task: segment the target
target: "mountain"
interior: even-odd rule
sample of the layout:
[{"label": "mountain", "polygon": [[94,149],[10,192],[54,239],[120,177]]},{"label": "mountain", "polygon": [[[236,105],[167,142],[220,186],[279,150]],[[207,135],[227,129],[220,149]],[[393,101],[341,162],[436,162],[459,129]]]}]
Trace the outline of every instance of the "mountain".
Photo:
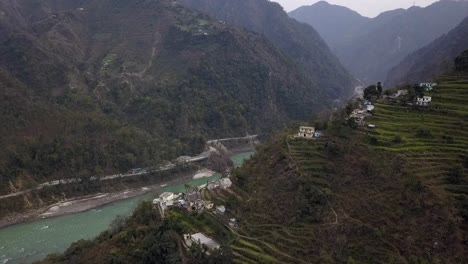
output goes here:
[{"label": "mountain", "polygon": [[[323,137],[311,139],[295,138],[298,126],[292,126],[257,148],[255,155],[240,168],[233,171],[230,177],[234,184],[229,190],[217,189],[201,191],[201,196],[227,208],[224,214],[215,213],[209,209],[200,210],[196,213],[176,206],[165,212],[165,218],[160,221],[158,209],[148,202],[141,205],[131,218],[120,224],[113,224],[111,229],[92,241],[81,241],[71,246],[64,254],[50,257],[41,263],[47,264],[72,263],[204,263],[445,263],[449,264],[468,263],[467,239],[468,235],[468,135],[464,129],[468,124],[468,75],[468,71],[443,75],[436,90],[425,94],[432,96],[433,107],[428,109],[409,106],[410,97],[402,96],[400,104],[390,99],[374,102],[375,110],[364,122],[375,124],[375,128],[357,127],[349,122],[349,115],[360,102],[351,102],[347,108],[335,112],[332,119],[314,125],[323,132]],[[209,256],[198,254],[198,247],[187,248],[183,246],[185,234],[192,234],[202,232],[215,239],[222,247]],[[459,59],[459,65],[466,65],[466,54]],[[194,261],[197,255],[208,259]]]},{"label": "mountain", "polygon": [[[340,24],[350,13],[342,14],[342,8],[330,5],[327,9],[333,9],[336,15],[333,19],[338,23],[332,24],[325,20],[310,20],[311,15],[303,14],[299,19],[304,22],[310,22],[313,27],[320,28],[327,27],[327,31],[339,31],[349,27],[350,31],[341,40],[337,40],[333,46],[333,50],[345,67],[356,77],[366,83],[372,83],[384,80],[390,70],[403,60],[407,56],[413,52],[425,46],[457,26],[468,15],[468,2],[447,0],[437,2],[425,8],[413,7],[406,10],[400,9],[383,13],[377,17],[369,20],[364,24],[351,26]],[[320,8],[312,6],[306,9],[312,14],[319,12]],[[335,24],[334,28],[327,26]],[[292,14],[297,13],[293,10]]]},{"label": "mountain", "polygon": [[[128,1],[106,0],[59,1],[55,0],[9,0],[0,2],[0,99],[1,103],[0,152],[0,191],[1,195],[23,190],[52,179],[72,177],[88,177],[126,171],[132,168],[151,166],[173,159],[181,155],[192,155],[203,150],[206,139],[244,135],[248,133],[268,133],[295,119],[307,119],[313,113],[327,106],[328,100],[304,72],[263,37],[222,23],[169,1],[137,0]],[[7,206],[13,211],[29,204],[21,198],[18,204],[2,202],[1,210]],[[31,205],[37,200],[35,196],[30,196]]]},{"label": "mountain", "polygon": [[311,27],[291,19],[279,4],[265,0],[181,0],[180,3],[191,8],[201,11],[215,18],[263,35],[268,39],[280,50],[294,61],[303,66],[306,72],[321,88],[325,93],[335,98],[349,96],[353,90],[354,81],[333,54],[318,33]]},{"label": "mountain", "polygon": [[386,85],[393,85],[423,82],[431,79],[447,71],[452,67],[454,59],[463,51],[468,49],[468,17],[463,20],[461,24],[447,34],[439,38],[430,44],[409,55],[401,62],[390,71],[387,78]]},{"label": "mountain", "polygon": [[320,34],[328,44],[332,50],[339,44],[348,39],[353,38],[353,33],[372,19],[364,17],[358,13],[348,8],[336,5],[332,5],[325,1],[321,1],[309,6],[303,6],[289,13],[289,16],[297,20],[313,26]]}]

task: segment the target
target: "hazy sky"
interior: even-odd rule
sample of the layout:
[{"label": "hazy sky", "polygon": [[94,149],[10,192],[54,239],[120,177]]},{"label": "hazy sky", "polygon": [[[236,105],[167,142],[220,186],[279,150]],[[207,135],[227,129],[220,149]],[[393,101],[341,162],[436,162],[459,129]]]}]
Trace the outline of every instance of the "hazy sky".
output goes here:
[{"label": "hazy sky", "polygon": [[[437,0],[373,0],[328,0],[329,3],[339,5],[346,6],[356,11],[365,16],[374,17],[384,11],[391,10],[399,8],[408,8],[412,6],[414,1],[418,6],[426,6],[431,4],[437,1]],[[293,10],[300,6],[307,5],[311,5],[319,1],[317,0],[271,0],[279,3],[288,11]]]}]

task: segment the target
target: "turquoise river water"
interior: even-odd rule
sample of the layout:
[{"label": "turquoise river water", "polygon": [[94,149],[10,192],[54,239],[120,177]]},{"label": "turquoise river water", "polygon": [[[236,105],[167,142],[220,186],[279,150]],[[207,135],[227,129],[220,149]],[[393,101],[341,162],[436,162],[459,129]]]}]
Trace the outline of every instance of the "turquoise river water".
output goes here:
[{"label": "turquoise river water", "polygon": [[[54,218],[39,220],[34,222],[16,225],[0,229],[0,264],[6,264],[29,263],[43,259],[47,254],[64,252],[72,243],[81,239],[91,239],[95,237],[104,230],[108,229],[110,224],[115,217],[119,215],[127,216],[131,214],[139,202],[146,200],[150,200],[158,194],[154,193],[149,193],[144,195],[115,202],[105,206],[88,211]],[[213,176],[187,182],[192,186],[199,186],[213,180],[219,179],[222,175],[216,172]],[[247,152],[234,155],[231,158],[237,167],[244,161],[252,156],[253,152]],[[184,185],[180,184],[165,187],[163,191],[180,192],[185,190]]]}]

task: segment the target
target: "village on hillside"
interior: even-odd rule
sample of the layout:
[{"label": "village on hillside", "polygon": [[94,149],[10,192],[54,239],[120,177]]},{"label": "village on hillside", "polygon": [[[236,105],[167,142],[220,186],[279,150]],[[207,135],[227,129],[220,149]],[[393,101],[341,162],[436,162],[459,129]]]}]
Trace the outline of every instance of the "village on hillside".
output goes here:
[{"label": "village on hillside", "polygon": [[359,98],[355,101],[352,109],[346,109],[350,112],[347,120],[349,124],[352,124],[358,127],[366,127],[370,129],[376,128],[376,125],[371,123],[366,122],[366,118],[372,117],[375,110],[374,102],[381,102],[389,104],[394,104],[405,105],[418,108],[430,107],[432,103],[432,96],[426,95],[425,93],[433,92],[437,85],[437,83],[422,83],[416,84],[411,87],[391,89],[384,91],[380,82],[376,85],[372,85],[366,88],[364,92],[363,97]]},{"label": "village on hillside", "polygon": [[[230,170],[226,171],[227,177],[212,181],[197,187],[186,186],[186,191],[182,193],[165,192],[159,195],[159,197],[153,200],[153,205],[156,211],[157,209],[163,219],[167,211],[177,208],[191,212],[201,213],[208,212],[217,215],[219,219],[231,228],[237,228],[237,223],[235,218],[229,216],[225,205],[221,204],[217,204],[205,198],[203,194],[204,191],[211,191],[222,190],[229,191],[232,185],[232,182],[230,178]],[[214,240],[203,233],[196,233],[192,234],[184,234],[184,247],[189,248],[194,244],[205,247],[209,250],[205,252],[208,254],[214,250],[219,249],[220,245]]]}]

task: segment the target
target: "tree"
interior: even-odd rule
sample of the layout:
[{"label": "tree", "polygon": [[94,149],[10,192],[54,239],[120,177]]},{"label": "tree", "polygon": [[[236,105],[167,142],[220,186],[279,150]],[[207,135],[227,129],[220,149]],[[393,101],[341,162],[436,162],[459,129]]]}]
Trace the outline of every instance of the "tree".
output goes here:
[{"label": "tree", "polygon": [[433,137],[432,133],[429,129],[423,128],[419,128],[416,133],[416,136],[420,138],[431,138]]},{"label": "tree", "polygon": [[356,129],[358,127],[357,120],[355,117],[350,117],[347,122],[348,126],[354,129]]},{"label": "tree", "polygon": [[184,187],[187,195],[188,192],[189,190],[190,189],[193,187],[191,185],[186,183],[185,185],[184,183]]},{"label": "tree", "polygon": [[128,219],[125,217],[121,215],[118,215],[111,223],[110,225],[112,233],[114,233],[115,234],[120,232],[121,231],[122,231],[126,224]]},{"label": "tree", "polygon": [[377,91],[380,97],[382,95],[383,89],[382,84],[383,83],[379,82],[377,84]]},{"label": "tree", "polygon": [[371,100],[373,96],[379,96],[379,92],[377,86],[375,85],[369,85],[364,91],[364,98],[367,100]]}]

